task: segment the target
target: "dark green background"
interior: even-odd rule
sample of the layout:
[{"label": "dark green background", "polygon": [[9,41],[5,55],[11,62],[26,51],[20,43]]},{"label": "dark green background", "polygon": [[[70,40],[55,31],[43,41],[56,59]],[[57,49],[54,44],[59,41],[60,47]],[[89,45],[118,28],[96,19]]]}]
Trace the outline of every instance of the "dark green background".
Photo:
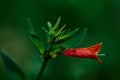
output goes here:
[{"label": "dark green background", "polygon": [[[2,49],[6,50],[13,60],[23,69],[27,76],[27,80],[34,80],[34,79],[38,73],[41,65],[41,61],[39,53],[37,49],[31,42],[28,37],[27,30],[27,24],[26,19],[29,17],[37,33],[40,33],[39,28],[43,26],[46,27],[47,25],[46,26],[47,21],[49,21],[54,24],[58,17],[61,16],[62,18],[61,25],[66,24],[67,24],[67,28],[74,28],[79,27],[81,31],[86,27],[88,28],[88,32],[86,37],[82,43],[81,42],[80,47],[85,47],[89,46],[94,45],[100,42],[103,42],[103,44],[101,52],[102,53],[106,54],[106,56],[101,58],[103,62],[103,64],[101,64],[94,60],[88,59],[81,59],[70,57],[63,56],[59,56],[59,57],[50,61],[49,62],[47,66],[43,76],[43,80],[120,80],[120,55],[119,48],[120,42],[119,44],[120,38],[120,0],[0,0],[0,49]],[[4,64],[1,57],[0,58],[0,80],[9,80],[9,74],[8,74]]]}]

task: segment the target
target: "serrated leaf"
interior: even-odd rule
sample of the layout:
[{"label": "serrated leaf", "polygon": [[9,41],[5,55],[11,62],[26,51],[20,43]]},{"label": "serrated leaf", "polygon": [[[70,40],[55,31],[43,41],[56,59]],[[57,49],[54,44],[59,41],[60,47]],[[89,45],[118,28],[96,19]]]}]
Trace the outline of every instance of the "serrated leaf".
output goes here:
[{"label": "serrated leaf", "polygon": [[[5,51],[1,51],[1,57],[2,57],[4,63],[7,70],[7,69],[12,79],[12,80],[16,80],[15,78],[16,75],[19,75],[19,78],[21,78],[20,80],[25,80],[25,75],[21,68],[16,64],[16,62],[12,60],[12,58],[10,58]],[[18,78],[18,77],[17,78]],[[18,79],[17,80],[18,80]]]},{"label": "serrated leaf", "polygon": [[86,28],[82,31],[83,32],[74,37],[64,42],[63,45],[65,48],[74,48],[78,46],[81,42],[81,40],[82,42],[85,37],[87,32],[87,28]]}]

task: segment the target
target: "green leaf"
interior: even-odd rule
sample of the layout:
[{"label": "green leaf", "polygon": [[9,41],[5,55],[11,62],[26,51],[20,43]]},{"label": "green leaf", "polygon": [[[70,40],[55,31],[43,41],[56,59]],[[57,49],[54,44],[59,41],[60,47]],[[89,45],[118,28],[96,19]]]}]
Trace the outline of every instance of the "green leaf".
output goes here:
[{"label": "green leaf", "polygon": [[48,20],[47,25],[49,29],[49,32],[53,31],[52,30],[52,25]]},{"label": "green leaf", "polygon": [[57,36],[56,41],[61,40],[64,35],[66,31],[65,29],[63,30],[57,35],[56,34],[56,38]]},{"label": "green leaf", "polygon": [[39,38],[42,42],[44,45],[45,51],[48,47],[47,36],[47,34],[45,32],[44,33],[42,28],[39,29],[40,35],[39,33]]},{"label": "green leaf", "polygon": [[43,39],[40,39],[40,38],[34,30],[32,25],[29,19],[28,20],[28,32],[30,39],[37,47],[41,53],[43,53],[45,49],[45,46],[43,42]]},{"label": "green leaf", "polygon": [[[15,76],[16,78],[22,78],[20,80],[25,80],[25,73],[22,71],[22,69],[17,65],[16,62],[12,60],[12,58],[11,58],[7,55],[7,53],[3,50],[0,52],[1,54],[0,54],[3,60],[3,61],[7,70],[9,72],[10,77],[12,78],[12,80],[18,80],[18,79],[15,79]],[[17,76],[17,77],[16,76]],[[19,76],[19,77],[18,76]]]},{"label": "green leaf", "polygon": [[54,26],[54,29],[58,28],[59,25],[61,20],[61,18],[60,16]]},{"label": "green leaf", "polygon": [[52,30],[52,34],[54,34],[55,36],[56,32],[58,32],[58,27],[60,23],[61,17],[59,17]]},{"label": "green leaf", "polygon": [[87,32],[87,28],[85,28],[82,33],[81,33],[74,37],[64,42],[63,45],[65,48],[74,48],[78,46],[83,40],[85,37]]},{"label": "green leaf", "polygon": [[47,34],[48,36],[49,34],[48,30],[43,27],[42,28]]},{"label": "green leaf", "polygon": [[67,25],[63,25],[62,28],[59,28],[61,29],[57,32],[56,36],[61,34],[61,33],[66,26]]},{"label": "green leaf", "polygon": [[43,54],[45,50],[44,45],[41,40],[36,38],[37,37],[32,36],[32,39],[31,39],[33,43],[34,43],[39,50],[41,54]]},{"label": "green leaf", "polygon": [[39,37],[33,28],[31,21],[28,19],[27,18],[28,24],[27,25],[28,29],[28,33],[31,40],[32,40],[33,37],[37,39],[39,39]]},{"label": "green leaf", "polygon": [[78,28],[74,29],[74,30],[69,32],[62,37],[60,38],[64,39],[70,37],[74,35],[78,32],[79,28]]},{"label": "green leaf", "polygon": [[28,30],[30,34],[32,34],[37,35],[34,29],[33,28],[32,24],[29,18],[26,20],[28,21],[28,25],[26,26],[28,26]]}]

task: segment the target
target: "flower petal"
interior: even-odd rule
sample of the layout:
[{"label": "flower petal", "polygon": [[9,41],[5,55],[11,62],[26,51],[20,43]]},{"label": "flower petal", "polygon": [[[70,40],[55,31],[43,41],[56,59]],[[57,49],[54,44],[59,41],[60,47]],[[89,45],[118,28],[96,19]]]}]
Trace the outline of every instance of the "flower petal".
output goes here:
[{"label": "flower petal", "polygon": [[89,58],[98,60],[101,64],[102,62],[98,56],[97,55],[99,52],[101,48],[102,44],[103,43],[99,43],[99,44],[85,48],[78,48],[72,49],[68,49],[63,53],[68,56],[72,56],[82,58]]}]

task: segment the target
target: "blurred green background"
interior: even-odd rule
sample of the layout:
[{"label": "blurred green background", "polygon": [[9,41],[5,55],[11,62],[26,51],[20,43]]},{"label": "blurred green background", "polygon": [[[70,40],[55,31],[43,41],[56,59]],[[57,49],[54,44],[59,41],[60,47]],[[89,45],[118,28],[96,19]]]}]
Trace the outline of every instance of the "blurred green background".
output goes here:
[{"label": "blurred green background", "polygon": [[[61,25],[66,24],[67,24],[67,28],[72,28],[79,27],[81,31],[86,27],[88,28],[88,32],[86,37],[83,42],[78,46],[81,47],[85,47],[97,44],[99,42],[103,42],[102,51],[100,52],[106,54],[106,56],[101,58],[103,62],[103,64],[101,64],[94,60],[88,59],[81,59],[70,57],[63,56],[59,56],[58,58],[51,60],[49,62],[46,68],[43,76],[43,80],[120,80],[120,55],[119,48],[120,42],[119,44],[120,38],[120,0],[0,0],[0,49],[3,49],[7,51],[9,55],[23,70],[26,74],[28,80],[34,80],[34,79],[38,73],[41,65],[41,61],[40,57],[39,52],[36,47],[32,44],[28,37],[27,28],[27,23],[26,19],[29,17],[37,33],[40,33],[39,30],[42,26],[46,27],[47,25],[46,26],[47,21],[49,21],[54,24],[59,16],[63,17],[62,18]],[[2,58],[0,56],[0,80],[10,80],[9,77],[10,77],[7,71],[3,62]]]}]

